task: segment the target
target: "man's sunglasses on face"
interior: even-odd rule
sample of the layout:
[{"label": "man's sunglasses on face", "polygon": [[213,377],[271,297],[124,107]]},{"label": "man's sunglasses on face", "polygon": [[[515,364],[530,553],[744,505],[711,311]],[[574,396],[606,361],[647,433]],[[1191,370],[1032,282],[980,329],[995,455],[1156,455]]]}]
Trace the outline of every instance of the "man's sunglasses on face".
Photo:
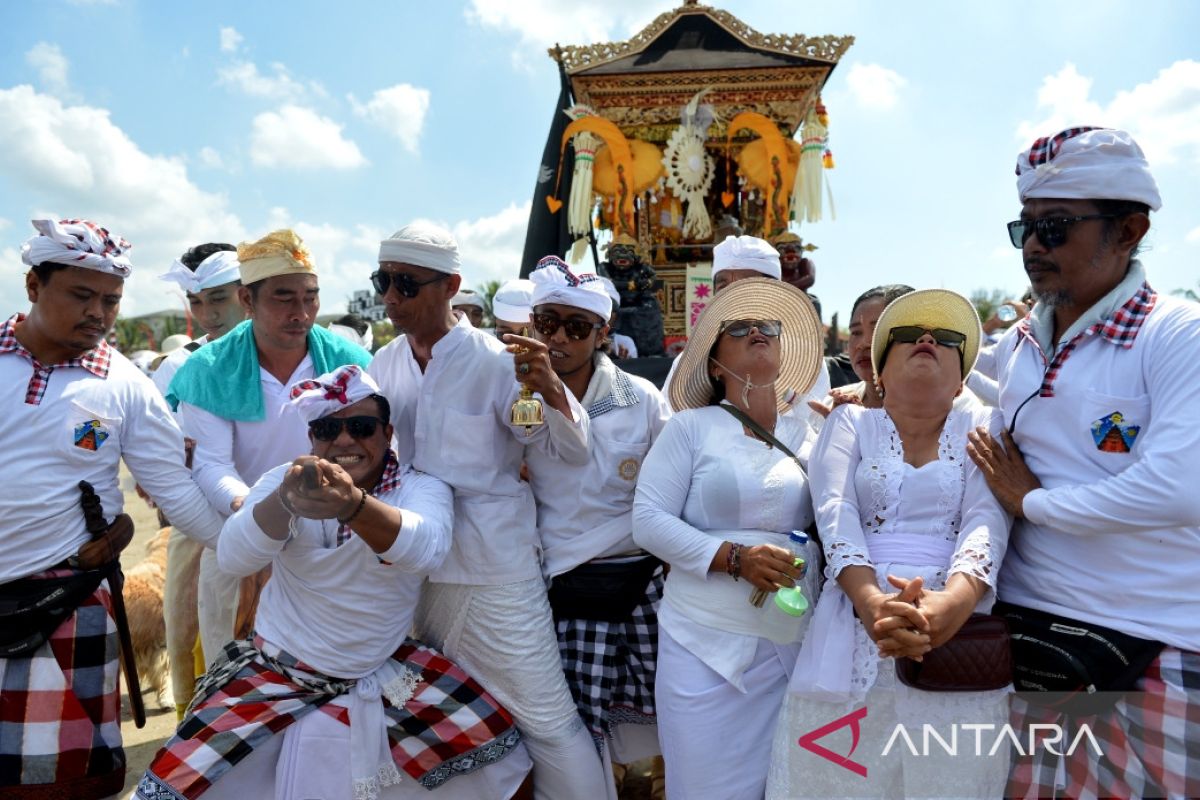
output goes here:
[{"label": "man's sunglasses on face", "polygon": [[742,338],[748,335],[752,329],[757,329],[762,335],[772,338],[780,336],[782,329],[782,322],[778,320],[734,320],[721,322],[719,333],[728,335],[734,338]]},{"label": "man's sunglasses on face", "polygon": [[1079,222],[1089,220],[1114,218],[1119,215],[1099,213],[1072,217],[1049,217],[1030,220],[1018,220],[1007,223],[1011,244],[1018,249],[1022,248],[1031,235],[1036,234],[1042,245],[1048,249],[1053,249],[1066,243],[1070,227]]},{"label": "man's sunglasses on face", "polygon": [[344,427],[351,437],[357,440],[369,438],[374,435],[379,424],[387,424],[382,419],[370,416],[340,417],[327,417],[314,420],[309,423],[309,430],[317,441],[330,442],[338,439]]},{"label": "man's sunglasses on face", "polygon": [[370,274],[370,279],[375,290],[381,297],[387,294],[390,287],[394,285],[400,294],[409,299],[414,298],[419,294],[421,287],[449,278],[449,273],[439,275],[433,278],[423,281],[419,281],[409,275],[401,273],[391,273],[380,270]]},{"label": "man's sunglasses on face", "polygon": [[914,344],[927,334],[931,336],[938,345],[951,348],[962,348],[966,340],[966,336],[960,332],[942,328],[929,329],[921,326],[899,326],[891,329],[889,335],[889,342]]},{"label": "man's sunglasses on face", "polygon": [[565,329],[568,339],[575,341],[581,341],[588,337],[593,330],[598,330],[603,327],[603,323],[596,323],[583,319],[562,319],[555,315],[544,313],[534,313],[532,317],[533,327],[542,335],[548,337],[553,336],[561,327]]}]

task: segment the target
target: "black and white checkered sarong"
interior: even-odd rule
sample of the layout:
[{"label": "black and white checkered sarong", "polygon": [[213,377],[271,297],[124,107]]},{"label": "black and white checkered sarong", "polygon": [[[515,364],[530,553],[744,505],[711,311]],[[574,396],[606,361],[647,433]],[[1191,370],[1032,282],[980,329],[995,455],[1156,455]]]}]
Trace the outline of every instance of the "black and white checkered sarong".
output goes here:
[{"label": "black and white checkered sarong", "polygon": [[561,619],[556,622],[557,638],[565,676],[580,714],[601,749],[606,734],[619,724],[655,724],[654,685],[658,635],[657,609],[663,593],[664,577],[661,565],[652,576],[645,595],[626,623],[576,619]]}]

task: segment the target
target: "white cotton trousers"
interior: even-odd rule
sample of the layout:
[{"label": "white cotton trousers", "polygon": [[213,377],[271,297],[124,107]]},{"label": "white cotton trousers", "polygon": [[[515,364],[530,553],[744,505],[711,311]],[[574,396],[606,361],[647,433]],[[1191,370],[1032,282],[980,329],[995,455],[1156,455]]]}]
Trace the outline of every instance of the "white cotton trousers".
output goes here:
[{"label": "white cotton trousers", "polygon": [[[315,709],[260,746],[248,757],[236,765],[203,794],[205,800],[354,800],[350,763],[350,727]],[[530,759],[524,748],[519,746],[501,760],[451,779],[434,794],[406,774],[402,774],[402,783],[380,789],[379,800],[422,800],[442,796],[459,800],[507,800],[517,791],[530,768]],[[349,706],[349,698],[337,697],[330,704]]]},{"label": "white cotton trousers", "polygon": [[241,578],[223,572],[219,569],[215,549],[205,548],[200,558],[198,601],[199,630],[206,666],[211,665],[225,646],[233,637]]},{"label": "white cotton trousers", "polygon": [[779,645],[760,637],[754,657],[742,676],[746,692],[739,690],[660,628],[655,688],[655,698],[660,744],[665,763],[666,795],[671,800],[762,800],[765,791],[773,733],[799,649],[799,643]]},{"label": "white cotton trousers", "polygon": [[552,615],[541,578],[498,586],[479,586],[426,582],[415,618],[418,638],[438,648],[488,690],[514,717],[533,762],[534,793],[537,800],[595,800],[608,796],[612,778],[605,774],[601,758],[579,714],[564,677]]}]

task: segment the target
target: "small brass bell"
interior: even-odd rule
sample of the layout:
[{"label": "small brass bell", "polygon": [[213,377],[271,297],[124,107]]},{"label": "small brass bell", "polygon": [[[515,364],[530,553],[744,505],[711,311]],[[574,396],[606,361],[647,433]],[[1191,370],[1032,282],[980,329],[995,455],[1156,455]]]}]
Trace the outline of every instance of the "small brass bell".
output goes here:
[{"label": "small brass bell", "polygon": [[[512,405],[510,413],[511,424],[520,426],[524,426],[527,436],[532,434],[533,427],[544,424],[544,416],[542,403],[534,397],[532,389],[526,384],[522,383],[518,399]],[[521,348],[516,352],[521,353],[528,352],[528,348]],[[522,336],[528,335],[528,329],[522,329]]]}]

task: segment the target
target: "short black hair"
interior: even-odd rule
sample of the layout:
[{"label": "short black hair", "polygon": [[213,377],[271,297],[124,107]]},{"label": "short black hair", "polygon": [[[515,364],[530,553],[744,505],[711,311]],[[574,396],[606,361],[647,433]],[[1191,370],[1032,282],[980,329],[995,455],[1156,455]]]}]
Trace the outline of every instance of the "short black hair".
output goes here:
[{"label": "short black hair", "polygon": [[368,399],[374,399],[378,409],[380,419],[390,425],[391,410],[390,403],[385,396],[374,392]]},{"label": "short black hair", "polygon": [[236,252],[236,247],[227,243],[205,243],[191,248],[180,257],[180,261],[190,270],[194,272],[202,262],[215,253],[225,251]]},{"label": "short black hair", "polygon": [[[1149,216],[1151,209],[1146,203],[1136,201],[1124,200],[1103,199],[1101,200],[1092,200],[1099,213],[1111,216],[1103,221],[1104,225],[1104,235],[1107,242],[1116,232],[1117,226],[1121,219],[1127,216],[1140,213]],[[1141,242],[1130,252],[1130,259],[1136,258],[1141,253]]]},{"label": "short black hair", "polygon": [[47,261],[37,265],[32,266],[31,270],[37,278],[39,283],[43,285],[47,284],[51,275],[57,272],[67,268],[68,265]]},{"label": "short black hair", "polygon": [[249,290],[252,301],[257,302],[259,291],[266,280],[265,278],[243,285]]},{"label": "short black hair", "polygon": [[874,287],[861,294],[853,303],[851,313],[851,318],[862,303],[882,298],[885,306],[902,296],[915,291],[913,287],[903,284],[887,284]]},{"label": "short black hair", "polygon": [[360,336],[365,335],[370,326],[370,324],[360,316],[354,313],[349,313],[333,321],[333,324],[349,327],[356,331]]}]

